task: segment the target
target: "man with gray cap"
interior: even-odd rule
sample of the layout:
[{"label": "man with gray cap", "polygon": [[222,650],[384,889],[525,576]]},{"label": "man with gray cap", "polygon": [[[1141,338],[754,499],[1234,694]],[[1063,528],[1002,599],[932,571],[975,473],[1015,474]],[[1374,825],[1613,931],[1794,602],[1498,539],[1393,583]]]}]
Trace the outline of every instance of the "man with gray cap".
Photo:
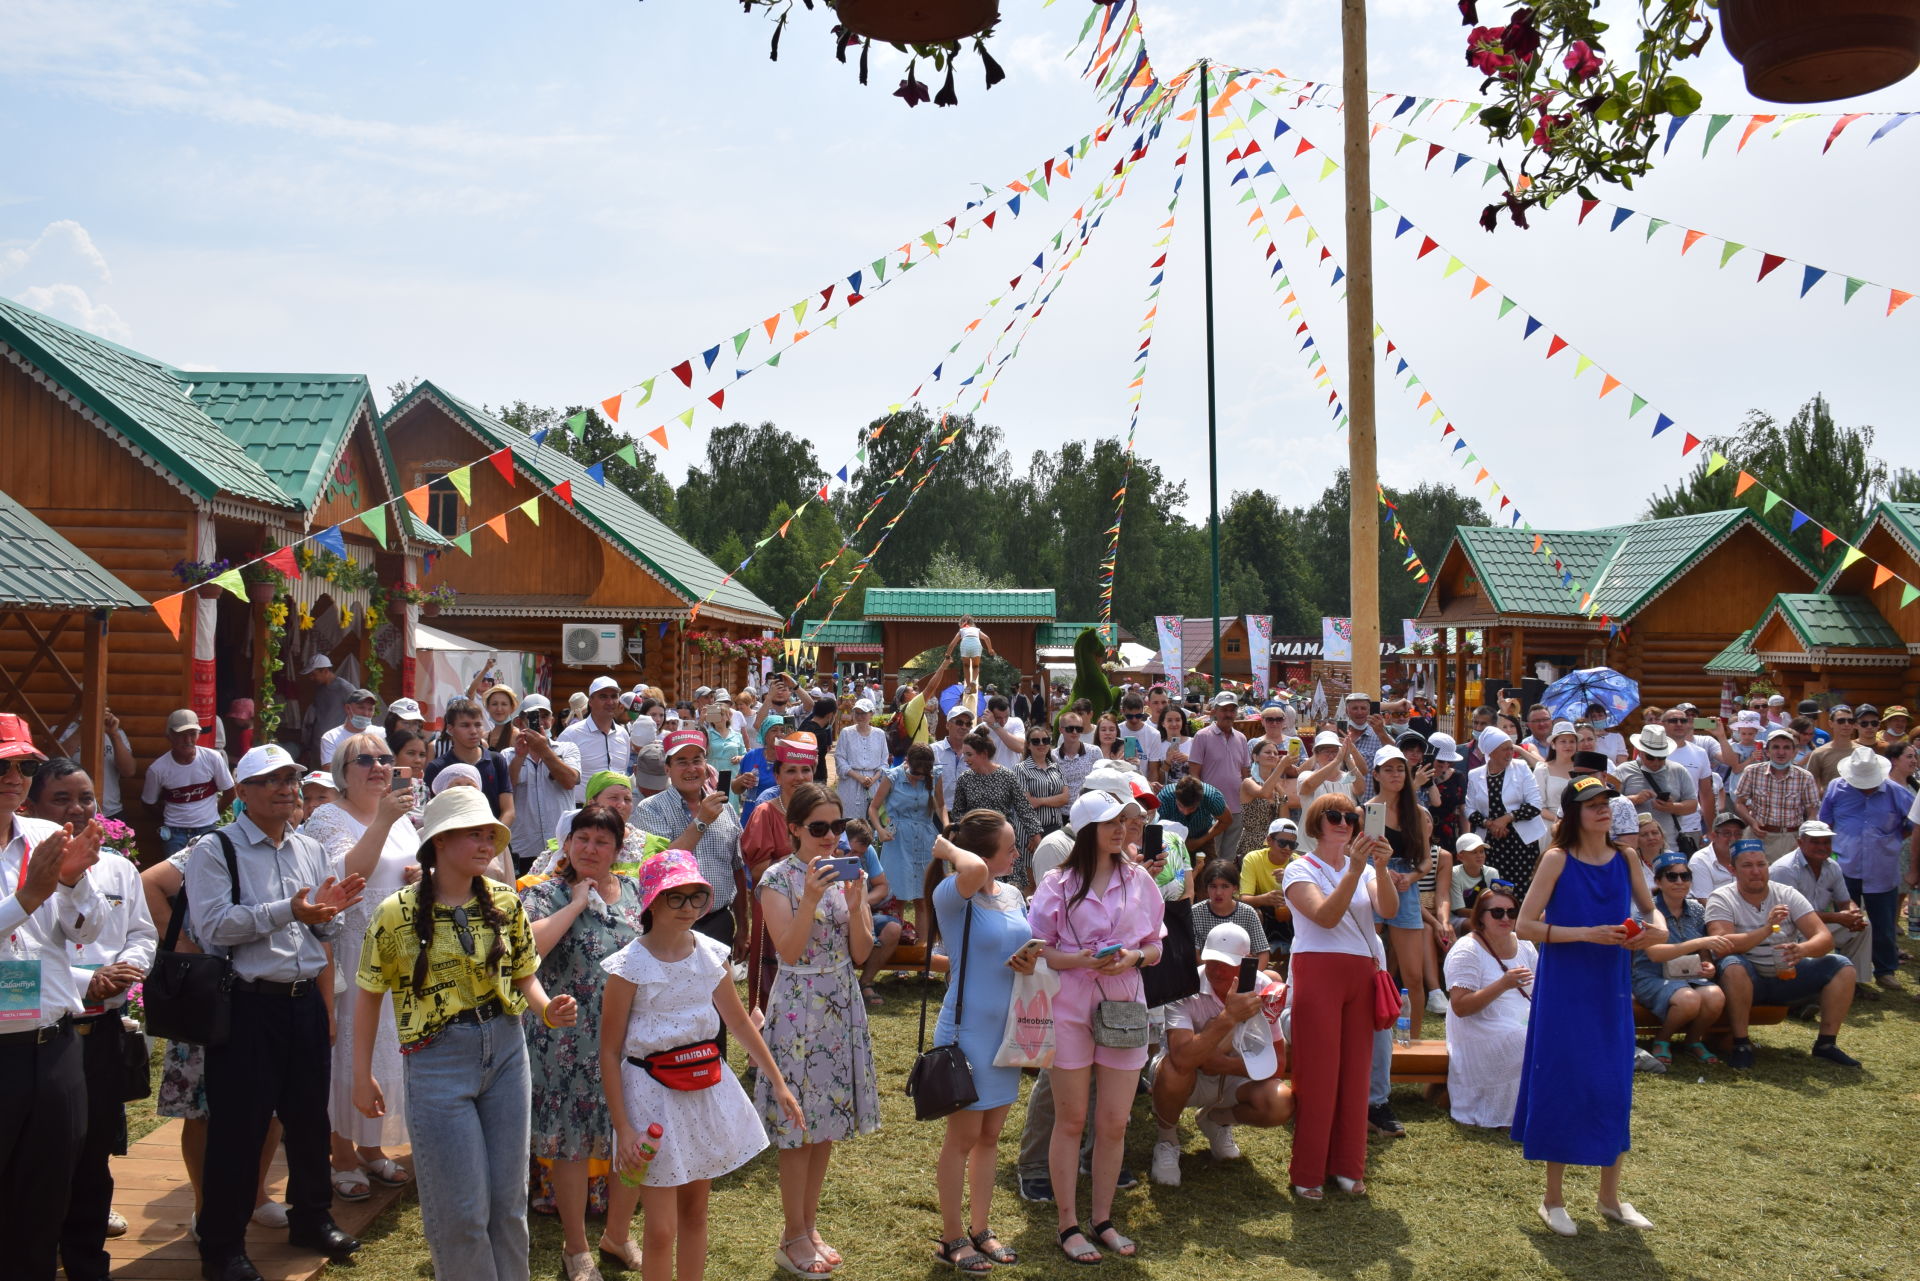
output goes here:
[{"label": "man with gray cap", "polygon": [[515,802],[511,850],[517,871],[522,875],[542,852],[561,815],[573,807],[573,797],[582,780],[580,750],[576,743],[551,738],[553,715],[549,698],[536,693],[528,695],[519,706],[511,745],[503,754]]},{"label": "man with gray cap", "polygon": [[200,724],[194,711],[182,708],[170,714],[165,728],[170,750],[148,766],[141,797],[148,807],[160,806],[161,836],[165,853],[170,856],[218,826],[222,800],[235,785],[224,758],[211,749],[199,746]]},{"label": "man with gray cap", "polygon": [[1718,889],[1735,881],[1732,856],[1734,844],[1745,835],[1746,825],[1739,815],[1729,810],[1718,815],[1710,835],[1710,844],[1693,854],[1688,864],[1693,875],[1691,896],[1704,902]]},{"label": "man with gray cap", "polygon": [[353,689],[347,693],[340,722],[327,731],[320,740],[320,757],[310,763],[319,768],[331,768],[334,753],[339,743],[348,736],[363,733],[375,734],[384,742],[385,734],[382,727],[374,723],[374,714],[379,700],[372,690],[363,687]]},{"label": "man with gray cap", "polygon": [[1211,723],[1195,734],[1188,744],[1189,777],[1196,777],[1218,791],[1226,806],[1227,826],[1215,835],[1215,849],[1237,852],[1240,846],[1241,830],[1240,782],[1250,774],[1250,750],[1247,738],[1235,726],[1239,711],[1238,699],[1231,691],[1222,691],[1210,703]]},{"label": "man with gray cap", "polygon": [[301,671],[308,684],[302,723],[304,752],[307,760],[319,766],[331,764],[321,758],[321,740],[328,731],[341,723],[345,703],[351,688],[338,680],[332,661],[325,653],[315,653]]}]

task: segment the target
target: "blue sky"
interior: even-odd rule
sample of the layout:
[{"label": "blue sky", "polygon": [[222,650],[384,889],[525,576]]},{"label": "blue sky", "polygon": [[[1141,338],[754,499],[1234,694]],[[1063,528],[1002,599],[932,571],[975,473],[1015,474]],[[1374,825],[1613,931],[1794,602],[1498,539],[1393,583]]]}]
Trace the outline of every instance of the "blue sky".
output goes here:
[{"label": "blue sky", "polygon": [[[0,58],[0,292],[186,367],[365,372],[376,384],[426,375],[470,400],[594,401],[762,319],[961,210],[981,182],[998,187],[1096,126],[1101,110],[1065,56],[1086,11],[1077,0],[1008,0],[995,51],[1010,74],[989,94],[967,60],[957,109],[907,108],[889,94],[904,59],[877,52],[871,88],[832,59],[825,15],[797,10],[777,64],[766,60],[768,27],[725,0],[288,5],[11,0]],[[1536,526],[1630,520],[1651,491],[1685,474],[1677,445],[1647,439],[1652,413],[1626,423],[1622,392],[1598,401],[1599,370],[1573,381],[1570,352],[1545,361],[1545,333],[1522,345],[1519,316],[1495,322],[1496,299],[1466,297],[1475,271],[1695,433],[1731,429],[1751,407],[1785,414],[1823,390],[1844,422],[1876,424],[1885,457],[1920,466],[1908,387],[1920,303],[1886,319],[1884,289],[1842,305],[1833,279],[1801,301],[1793,262],[1759,286],[1752,251],[1720,271],[1711,242],[1680,256],[1678,229],[1579,227],[1568,204],[1537,218],[1535,231],[1480,232],[1478,173],[1378,146],[1375,190],[1470,264],[1452,278],[1378,224],[1378,311],[1442,406]],[[1827,124],[1811,120],[1735,153],[1731,131],[1701,160],[1697,123],[1626,206],[1840,272],[1920,292],[1920,242],[1912,234],[1920,123],[1867,147],[1868,120],[1821,155]],[[727,394],[727,418],[771,419],[814,440],[829,467],[848,455],[854,428],[904,397],[1099,177],[1091,164],[1016,221],[970,239]],[[1121,433],[1153,246],[1174,175],[1171,130],[1146,160],[993,392],[985,417],[1007,430],[1017,463],[1066,439]],[[1215,184],[1222,493],[1256,484],[1310,502],[1345,456],[1247,231],[1223,179]],[[1189,515],[1204,516],[1206,468],[1197,178],[1188,178],[1160,307],[1138,446],[1190,487]],[[1335,0],[1144,0],[1142,20],[1163,71],[1203,55],[1337,80]],[[1435,0],[1374,0],[1371,83],[1423,96],[1474,96],[1452,5]],[[1274,159],[1307,217],[1273,229],[1315,335],[1345,389],[1340,304],[1300,239],[1308,220],[1341,252],[1340,184],[1280,147]],[[1413,399],[1388,382],[1379,389],[1381,474],[1396,485],[1432,477],[1469,484]],[[1717,41],[1691,75],[1711,111],[1760,111]],[[1422,118],[1413,133],[1482,156],[1491,147],[1455,110]],[[1339,116],[1313,106],[1258,118],[1257,137],[1282,115],[1319,146],[1339,147]],[[675,478],[702,456],[699,430],[675,430],[664,464]],[[1920,77],[1846,109],[1920,108]],[[1791,501],[1792,477],[1768,478]]]}]

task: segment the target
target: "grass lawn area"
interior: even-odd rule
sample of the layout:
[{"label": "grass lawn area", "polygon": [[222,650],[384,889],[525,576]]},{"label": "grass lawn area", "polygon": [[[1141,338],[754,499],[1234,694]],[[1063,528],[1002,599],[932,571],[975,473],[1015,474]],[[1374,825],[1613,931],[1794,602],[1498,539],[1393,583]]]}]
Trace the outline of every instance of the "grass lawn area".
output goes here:
[{"label": "grass lawn area", "polygon": [[[1128,1159],[1143,1185],[1117,1197],[1116,1221],[1142,1245],[1138,1259],[1103,1264],[1106,1274],[1184,1281],[1272,1281],[1276,1278],[1749,1278],[1909,1278],[1920,1274],[1908,1233],[1920,1214],[1920,1003],[1905,995],[1857,1004],[1841,1041],[1866,1067],[1853,1074],[1808,1057],[1815,1028],[1799,1021],[1755,1030],[1760,1063],[1749,1075],[1677,1065],[1666,1076],[1639,1075],[1624,1195],[1660,1226],[1646,1235],[1604,1224],[1593,1210],[1594,1172],[1570,1174],[1568,1202],[1582,1233],[1570,1241],[1551,1235],[1535,1215],[1541,1176],[1499,1132],[1465,1131],[1404,1086],[1395,1095],[1408,1137],[1372,1143],[1369,1202],[1330,1196],[1322,1208],[1296,1207],[1287,1190],[1288,1134],[1240,1130],[1244,1160],[1214,1166],[1198,1133],[1186,1125],[1182,1187],[1161,1189],[1145,1181],[1153,1131],[1142,1099],[1129,1130]],[[842,1274],[879,1280],[953,1275],[930,1258],[938,1221],[931,1170],[943,1125],[915,1123],[902,1087],[914,1053],[917,977],[884,981],[887,1006],[873,1021],[882,1076],[883,1130],[837,1150],[822,1210],[822,1230],[848,1258]],[[775,1163],[770,1152],[715,1187],[710,1277],[771,1278],[779,1221]],[[1022,1257],[1020,1276],[1086,1277],[1056,1251],[1053,1207],[1024,1204],[1014,1192],[1012,1169],[1023,1106],[1009,1117],[992,1222]],[[336,1271],[366,1281],[432,1277],[416,1202],[400,1201],[371,1231],[354,1267]],[[559,1276],[561,1236],[555,1220],[535,1214],[533,1276]]]}]

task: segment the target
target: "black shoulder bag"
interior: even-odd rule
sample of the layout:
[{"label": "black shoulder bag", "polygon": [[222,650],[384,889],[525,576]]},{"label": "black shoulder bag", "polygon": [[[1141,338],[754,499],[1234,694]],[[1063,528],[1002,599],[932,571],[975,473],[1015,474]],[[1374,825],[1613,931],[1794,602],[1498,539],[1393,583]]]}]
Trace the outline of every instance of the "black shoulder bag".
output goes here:
[{"label": "black shoulder bag", "polygon": [[[925,1044],[928,997],[926,986],[931,980],[932,939],[927,940],[917,1054],[906,1084],[906,1093],[913,1101],[917,1121],[940,1119],[974,1104],[979,1098],[968,1059],[957,1042],[926,1048]],[[964,1011],[964,979],[974,904],[966,898],[962,945],[957,964],[955,1030],[956,1039]]]},{"label": "black shoulder bag", "polygon": [[[148,1034],[203,1047],[224,1045],[230,1030],[230,998],[233,974],[230,958],[202,952],[180,952],[175,949],[189,907],[184,878],[168,929],[142,988]],[[216,830],[229,872],[234,904],[241,901],[235,849],[225,830]]]},{"label": "black shoulder bag", "polygon": [[1165,934],[1162,940],[1162,955],[1156,963],[1143,969],[1142,976],[1145,1004],[1151,1010],[1197,994],[1200,989],[1198,953],[1193,923],[1192,903],[1185,899],[1166,902],[1164,909]]}]

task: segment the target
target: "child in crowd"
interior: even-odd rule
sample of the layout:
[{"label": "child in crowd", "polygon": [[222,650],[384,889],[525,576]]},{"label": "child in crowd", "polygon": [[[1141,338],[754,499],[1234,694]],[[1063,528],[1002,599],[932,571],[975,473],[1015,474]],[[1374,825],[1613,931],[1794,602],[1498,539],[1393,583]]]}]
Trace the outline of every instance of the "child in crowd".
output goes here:
[{"label": "child in crowd", "polygon": [[732,979],[728,947],[693,930],[713,898],[693,853],[670,849],[646,862],[639,873],[644,933],[607,960],[601,1027],[625,1029],[620,1040],[604,1035],[599,1049],[602,1079],[615,1135],[614,1170],[624,1181],[639,1182],[644,1218],[643,1281],[672,1281],[696,1281],[704,1276],[708,1242],[708,1199],[712,1180],[742,1166],[769,1145],[759,1115],[727,1063],[716,1038],[723,1020],[768,1083],[775,1101],[798,1128],[806,1121],[756,1026],[743,1007]]},{"label": "child in crowd", "polygon": [[1498,877],[1498,873],[1487,865],[1485,839],[1469,831],[1456,840],[1455,856],[1450,879],[1450,922],[1455,938],[1463,937],[1468,923],[1469,908],[1466,899],[1468,891],[1488,888]]},{"label": "child in crowd", "polygon": [[977,626],[971,614],[961,617],[959,630],[956,638],[964,668],[964,682],[970,687],[977,687],[979,680],[980,662],[983,654],[991,655],[995,652],[985,632]]},{"label": "child in crowd", "polygon": [[874,934],[874,947],[861,969],[861,994],[869,1008],[877,1008],[883,1001],[873,984],[882,970],[900,946],[905,925],[900,917],[882,911],[897,897],[886,876],[878,853],[873,846],[873,829],[865,820],[849,819],[843,837],[843,846],[849,855],[860,858],[867,878],[866,889]]}]

